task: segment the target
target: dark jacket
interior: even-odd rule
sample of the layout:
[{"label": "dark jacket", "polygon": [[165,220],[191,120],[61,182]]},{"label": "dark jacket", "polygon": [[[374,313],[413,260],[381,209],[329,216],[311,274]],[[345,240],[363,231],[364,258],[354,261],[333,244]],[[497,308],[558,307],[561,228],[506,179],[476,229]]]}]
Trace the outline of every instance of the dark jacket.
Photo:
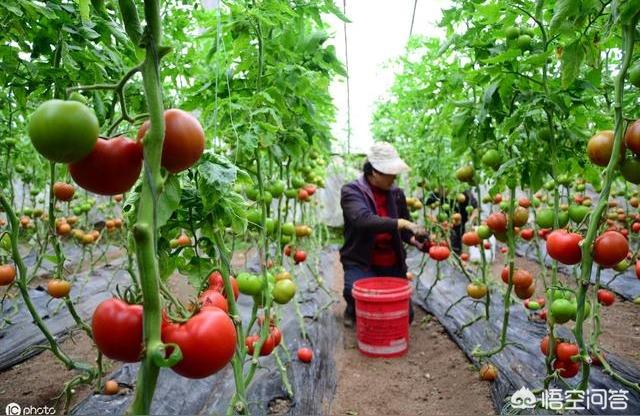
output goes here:
[{"label": "dark jacket", "polygon": [[350,265],[369,268],[371,263],[375,234],[389,231],[393,237],[392,244],[404,273],[406,273],[406,253],[401,241],[408,243],[413,235],[409,230],[398,231],[397,218],[411,219],[409,213],[404,192],[396,187],[392,187],[389,193],[388,203],[389,217],[381,217],[376,214],[375,202],[371,189],[364,176],[360,178],[343,186],[341,190],[341,204],[344,220],[344,235],[345,241],[343,246],[340,250],[341,260],[344,266]]}]

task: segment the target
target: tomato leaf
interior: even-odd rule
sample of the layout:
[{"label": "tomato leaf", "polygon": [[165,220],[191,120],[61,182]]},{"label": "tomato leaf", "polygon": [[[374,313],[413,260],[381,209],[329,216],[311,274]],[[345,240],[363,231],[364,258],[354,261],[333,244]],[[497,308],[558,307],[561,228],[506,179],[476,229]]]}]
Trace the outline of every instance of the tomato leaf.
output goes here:
[{"label": "tomato leaf", "polygon": [[180,204],[182,190],[178,176],[174,175],[170,175],[165,182],[163,191],[160,195],[158,201],[157,226],[161,227],[166,224]]},{"label": "tomato leaf", "polygon": [[563,88],[568,88],[576,79],[580,72],[580,67],[584,59],[585,54],[582,46],[579,41],[574,41],[565,48],[562,59],[562,70],[561,83]]}]

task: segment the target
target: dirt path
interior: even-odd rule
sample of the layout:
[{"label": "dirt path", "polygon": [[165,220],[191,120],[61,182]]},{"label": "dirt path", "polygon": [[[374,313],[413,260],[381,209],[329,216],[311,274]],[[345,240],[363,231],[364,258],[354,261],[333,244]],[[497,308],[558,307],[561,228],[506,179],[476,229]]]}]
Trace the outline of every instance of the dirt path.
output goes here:
[{"label": "dirt path", "polygon": [[[371,358],[362,355],[357,349],[355,330],[345,328],[336,348],[337,385],[336,394],[329,413],[333,415],[438,415],[465,414],[484,415],[495,414],[490,398],[490,384],[479,380],[477,371],[469,362],[461,351],[434,317],[425,313],[421,308],[414,306],[416,313],[414,322],[410,328],[410,345],[408,353],[403,357],[391,359]],[[340,263],[336,262],[334,285],[333,289],[341,299],[343,279]],[[341,325],[344,300],[334,308],[335,317]]]}]

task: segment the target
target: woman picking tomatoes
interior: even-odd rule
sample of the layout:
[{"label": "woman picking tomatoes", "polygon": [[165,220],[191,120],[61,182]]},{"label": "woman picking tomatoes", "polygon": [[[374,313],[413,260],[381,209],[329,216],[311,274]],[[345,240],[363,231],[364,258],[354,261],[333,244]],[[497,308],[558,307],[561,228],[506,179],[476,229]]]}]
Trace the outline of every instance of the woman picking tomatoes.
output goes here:
[{"label": "woman picking tomatoes", "polygon": [[[358,179],[342,187],[341,194],[341,204],[344,220],[344,244],[340,251],[344,272],[344,284],[343,295],[347,303],[344,315],[344,325],[351,328],[354,324],[355,312],[355,303],[351,291],[354,283],[360,279],[379,276],[407,278],[406,253],[402,241],[424,251],[429,242],[419,242],[415,235],[424,236],[424,232],[420,226],[411,222],[404,192],[393,185],[397,175],[410,169],[398,155],[395,149],[388,143],[376,143],[371,147],[363,168],[364,174]],[[413,320],[413,310],[410,309],[410,320]]]}]

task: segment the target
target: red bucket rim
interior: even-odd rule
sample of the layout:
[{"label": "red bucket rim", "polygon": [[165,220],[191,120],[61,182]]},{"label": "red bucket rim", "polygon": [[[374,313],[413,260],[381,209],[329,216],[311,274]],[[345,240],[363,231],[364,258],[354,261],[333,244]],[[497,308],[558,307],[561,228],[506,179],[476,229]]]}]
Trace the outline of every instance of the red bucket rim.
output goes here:
[{"label": "red bucket rim", "polygon": [[411,289],[410,281],[402,278],[394,277],[374,277],[359,280],[355,282],[352,291],[354,298],[362,297],[366,298],[371,297],[386,297],[390,295],[396,296],[402,294],[411,293],[412,287]]}]

